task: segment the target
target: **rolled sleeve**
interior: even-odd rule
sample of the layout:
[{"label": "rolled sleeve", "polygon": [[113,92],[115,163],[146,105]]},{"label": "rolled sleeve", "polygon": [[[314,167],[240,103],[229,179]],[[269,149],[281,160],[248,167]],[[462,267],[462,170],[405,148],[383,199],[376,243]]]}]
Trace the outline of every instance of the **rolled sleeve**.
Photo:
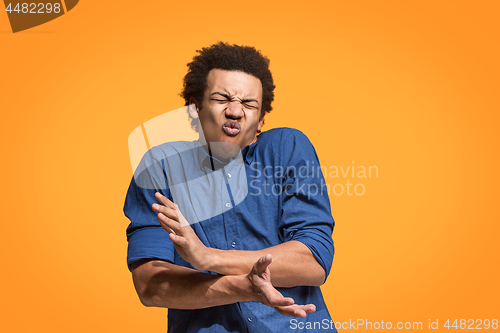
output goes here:
[{"label": "rolled sleeve", "polygon": [[130,271],[132,263],[141,259],[157,259],[169,261],[173,263],[174,261],[174,246],[168,236],[168,233],[160,226],[158,227],[143,227],[132,232],[128,237],[128,241],[127,264]]},{"label": "rolled sleeve", "polygon": [[[168,236],[168,232],[162,228],[157,218],[157,213],[152,210],[152,203],[158,203],[155,197],[155,192],[159,192],[171,200],[171,195],[167,185],[166,176],[164,169],[164,163],[154,155],[151,151],[146,154],[138,168],[132,179],[127,193],[123,210],[125,215],[130,221],[126,231],[128,243],[127,258],[127,264],[130,271],[133,262],[143,259],[159,259],[174,262],[174,245]],[[143,166],[147,164],[147,168]]]},{"label": "rolled sleeve", "polygon": [[287,158],[286,171],[283,179],[282,188],[281,223],[280,228],[284,241],[296,240],[301,242],[308,247],[314,256],[325,271],[325,279],[329,276],[334,254],[334,247],[332,237],[334,222],[331,211],[327,187],[320,169],[320,164],[313,146],[304,134],[295,130],[284,140],[285,154]]}]

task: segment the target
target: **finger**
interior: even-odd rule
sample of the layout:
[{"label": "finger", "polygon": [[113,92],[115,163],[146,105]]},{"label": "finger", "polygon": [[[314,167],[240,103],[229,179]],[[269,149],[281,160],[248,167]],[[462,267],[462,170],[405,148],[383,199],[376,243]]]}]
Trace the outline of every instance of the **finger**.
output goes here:
[{"label": "finger", "polygon": [[276,307],[291,306],[294,304],[294,300],[292,298],[286,297],[280,296],[282,297],[273,297],[272,299],[268,299],[269,302],[271,307]]},{"label": "finger", "polygon": [[165,225],[162,225],[161,221],[160,223],[165,230],[170,234],[174,234],[175,236],[175,233],[172,229]]},{"label": "finger", "polygon": [[174,205],[175,204],[166,197],[159,192],[156,192],[155,194],[155,198],[161,203],[167,207],[171,209],[175,209]]},{"label": "finger", "polygon": [[315,307],[313,304],[303,305],[293,304],[295,305],[287,306],[275,307],[276,310],[280,313],[284,315],[290,316],[297,317],[305,318],[307,314],[314,312],[315,312]]},{"label": "finger", "polygon": [[170,228],[167,224],[160,219],[160,217],[158,217],[158,220],[163,229],[167,231],[170,234],[171,233],[175,234],[175,231]]},{"label": "finger", "polygon": [[168,231],[172,231],[176,234],[180,234],[180,226],[179,222],[176,221],[169,218],[162,213],[159,213],[157,217],[159,222],[162,227]]},{"label": "finger", "polygon": [[177,214],[177,219],[180,223],[181,227],[188,226],[190,225],[187,221],[183,216],[177,204],[174,204],[175,208],[176,216]]},{"label": "finger", "polygon": [[169,208],[163,205],[155,203],[153,203],[152,206],[151,206],[154,211],[158,213],[162,212],[166,212]]},{"label": "finger", "polygon": [[176,244],[181,246],[186,245],[187,241],[188,240],[184,237],[177,235],[173,233],[169,233],[169,238]]},{"label": "finger", "polygon": [[166,216],[172,219],[177,221],[178,219],[176,211],[168,207],[157,204],[153,204],[152,207],[153,211],[158,212],[156,213],[161,213]]},{"label": "finger", "polygon": [[313,304],[308,304],[304,306],[304,309],[307,314],[312,313],[314,313],[316,310],[316,306]]},{"label": "finger", "polygon": [[283,306],[275,307],[275,310],[279,312],[281,314],[287,316],[297,317],[301,317],[298,312],[294,305],[290,305],[292,306]]},{"label": "finger", "polygon": [[293,299],[289,297],[285,297],[271,285],[270,285],[262,287],[262,292],[266,298],[269,303],[271,307],[285,306],[289,306],[294,304],[294,300]]},{"label": "finger", "polygon": [[294,308],[295,314],[303,318],[308,314],[311,313],[315,312],[316,308],[315,305],[311,304],[303,305],[294,304],[295,307]]}]

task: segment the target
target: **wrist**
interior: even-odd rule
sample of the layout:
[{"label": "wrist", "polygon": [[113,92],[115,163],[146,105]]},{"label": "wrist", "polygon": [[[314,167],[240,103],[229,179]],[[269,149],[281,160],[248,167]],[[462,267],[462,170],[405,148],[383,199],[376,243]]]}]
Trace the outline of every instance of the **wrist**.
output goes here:
[{"label": "wrist", "polygon": [[232,284],[234,288],[233,290],[236,294],[240,296],[241,300],[239,301],[253,301],[257,300],[253,292],[253,287],[251,282],[247,275],[233,275],[225,277],[230,278],[233,282]]},{"label": "wrist", "polygon": [[202,270],[220,273],[217,270],[217,268],[220,264],[221,256],[220,254],[221,250],[216,249],[208,247],[207,246],[206,253],[204,263],[204,269]]}]

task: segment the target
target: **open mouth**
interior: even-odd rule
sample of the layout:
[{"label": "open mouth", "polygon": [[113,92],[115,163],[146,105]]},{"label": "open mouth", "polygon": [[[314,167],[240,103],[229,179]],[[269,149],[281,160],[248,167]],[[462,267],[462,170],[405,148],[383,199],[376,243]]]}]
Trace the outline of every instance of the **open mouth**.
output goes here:
[{"label": "open mouth", "polygon": [[223,125],[223,129],[226,134],[230,136],[235,136],[240,132],[240,128],[239,124],[235,121],[228,121]]}]

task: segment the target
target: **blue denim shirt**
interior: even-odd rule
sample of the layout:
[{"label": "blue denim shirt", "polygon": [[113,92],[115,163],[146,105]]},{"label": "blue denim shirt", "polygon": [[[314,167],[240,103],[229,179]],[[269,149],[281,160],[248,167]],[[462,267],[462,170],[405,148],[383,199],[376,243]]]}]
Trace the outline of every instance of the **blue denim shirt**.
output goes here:
[{"label": "blue denim shirt", "polygon": [[[144,157],[130,184],[125,201],[124,212],[131,222],[127,229],[128,249],[127,262],[129,266],[135,261],[146,258],[165,260],[181,266],[193,268],[178,255],[166,231],[161,227],[151,206],[156,200],[153,194],[158,191],[178,204],[180,209],[200,239],[206,246],[226,250],[259,250],[293,240],[300,241],[308,247],[328,276],[334,255],[332,236],[334,222],[331,213],[327,189],[314,148],[306,136],[296,129],[278,128],[261,133],[256,142],[245,147],[238,156],[226,164],[210,157],[199,141],[168,143],[152,148]],[[282,316],[275,310],[258,302],[243,302],[195,310],[168,309],[168,332],[316,332],[335,331],[319,287],[299,286],[291,288],[276,288],[286,297],[292,297],[297,304],[316,304],[316,312],[308,315],[305,319]]]}]

